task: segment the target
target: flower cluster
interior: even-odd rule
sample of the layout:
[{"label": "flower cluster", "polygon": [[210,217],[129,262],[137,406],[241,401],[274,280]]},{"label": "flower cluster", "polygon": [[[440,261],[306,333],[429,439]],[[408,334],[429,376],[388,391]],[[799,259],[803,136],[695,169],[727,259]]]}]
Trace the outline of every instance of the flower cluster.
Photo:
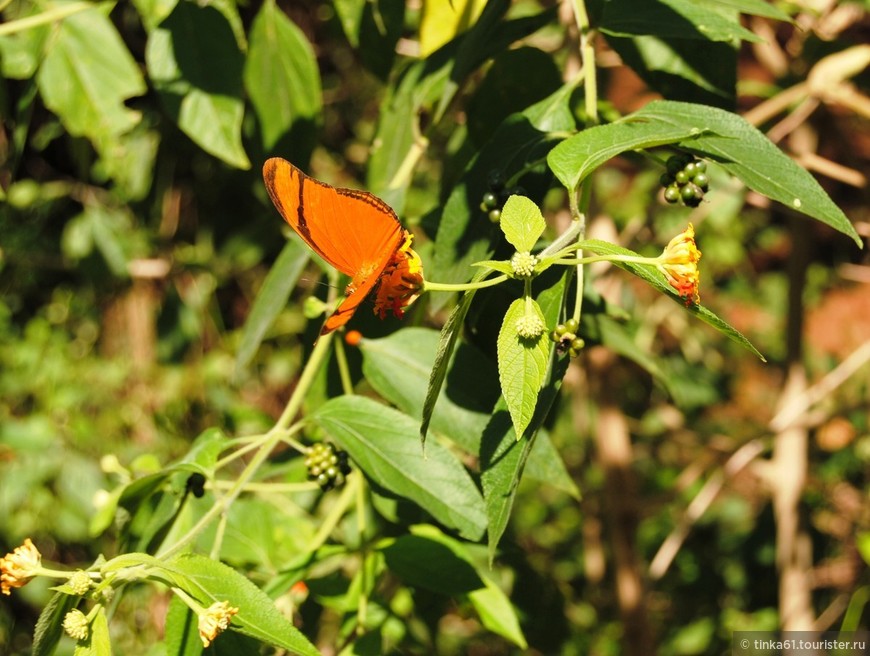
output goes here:
[{"label": "flower cluster", "polygon": [[231,607],[227,601],[216,602],[199,614],[198,625],[199,634],[204,647],[208,647],[220,633],[227,629],[233,616],[239,612],[239,608]]},{"label": "flower cluster", "polygon": [[668,282],[686,302],[687,308],[691,303],[700,304],[699,286],[700,276],[698,266],[701,254],[695,243],[693,225],[690,223],[685,231],[672,239],[657,260],[656,266],[665,276]]},{"label": "flower cluster", "polygon": [[413,236],[405,230],[405,240],[403,244],[396,252],[384,270],[381,276],[375,300],[375,312],[382,320],[390,309],[396,317],[400,318],[404,315],[404,311],[419,297],[423,284],[423,266],[420,257],[411,247]]},{"label": "flower cluster", "polygon": [[6,554],[0,561],[0,591],[7,596],[11,594],[11,589],[23,587],[27,583],[38,573],[41,566],[41,554],[28,537],[22,546],[17,547],[13,552]]}]

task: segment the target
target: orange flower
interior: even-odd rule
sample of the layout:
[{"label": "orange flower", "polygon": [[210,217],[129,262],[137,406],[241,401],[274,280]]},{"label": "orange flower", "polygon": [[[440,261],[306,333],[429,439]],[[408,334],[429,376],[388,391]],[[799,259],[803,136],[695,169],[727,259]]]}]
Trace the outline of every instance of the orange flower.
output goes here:
[{"label": "orange flower", "polygon": [[672,239],[658,259],[657,267],[665,276],[668,282],[686,302],[687,308],[691,303],[700,304],[699,285],[700,274],[697,264],[701,257],[701,253],[698,249],[695,242],[693,225],[690,223],[685,231]]},{"label": "orange flower", "polygon": [[411,247],[413,236],[405,230],[405,241],[387,265],[381,276],[375,300],[375,311],[381,319],[385,318],[387,312],[391,309],[396,317],[401,318],[406,308],[414,302],[420,295],[423,283],[423,269],[422,262],[419,256]]},{"label": "orange flower", "polygon": [[239,612],[238,608],[230,607],[227,601],[216,602],[199,614],[198,624],[199,634],[204,647],[208,647],[220,633],[227,629],[233,616]]},{"label": "orange flower", "polygon": [[7,554],[0,561],[0,591],[5,595],[10,595],[12,588],[21,588],[36,575],[41,566],[41,554],[33,544],[30,538],[26,538],[22,546],[17,547],[13,552]]}]

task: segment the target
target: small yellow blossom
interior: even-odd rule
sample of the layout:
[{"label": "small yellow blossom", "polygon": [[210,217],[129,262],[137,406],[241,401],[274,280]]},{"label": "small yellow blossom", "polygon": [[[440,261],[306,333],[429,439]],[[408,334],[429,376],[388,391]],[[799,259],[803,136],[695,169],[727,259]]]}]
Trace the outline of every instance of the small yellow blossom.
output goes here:
[{"label": "small yellow blossom", "polygon": [[33,544],[30,538],[26,538],[22,546],[17,547],[13,552],[7,554],[0,561],[0,591],[5,595],[10,595],[12,588],[21,588],[34,577],[41,566],[41,554]]},{"label": "small yellow blossom", "polygon": [[695,242],[693,225],[690,223],[685,231],[672,239],[658,259],[657,267],[665,276],[669,283],[686,302],[687,307],[692,303],[699,304],[700,300],[699,291],[699,280],[700,276],[697,264],[701,257],[701,253],[698,249]]},{"label": "small yellow blossom", "polygon": [[68,584],[73,593],[81,596],[87,593],[91,586],[91,579],[87,572],[78,569],[69,579]]},{"label": "small yellow blossom", "polygon": [[411,247],[413,236],[405,230],[405,241],[387,265],[381,275],[375,301],[375,312],[382,320],[391,309],[396,317],[401,318],[404,314],[405,309],[415,301],[420,295],[423,283],[423,269],[422,262],[419,256]]},{"label": "small yellow blossom", "polygon": [[521,317],[516,321],[515,328],[520,338],[527,339],[534,339],[541,335],[547,327],[541,318],[533,314],[531,315],[525,315]]},{"label": "small yellow blossom", "polygon": [[67,635],[78,641],[86,640],[89,634],[89,625],[87,616],[83,612],[78,609],[72,609],[65,615],[62,626]]},{"label": "small yellow blossom", "polygon": [[510,264],[515,275],[519,277],[526,278],[532,276],[538,263],[538,258],[527,251],[515,253],[512,257]]},{"label": "small yellow blossom", "polygon": [[215,638],[221,633],[228,628],[233,616],[239,612],[239,608],[231,607],[227,601],[216,602],[199,614],[198,627],[200,637],[204,647],[208,647]]}]

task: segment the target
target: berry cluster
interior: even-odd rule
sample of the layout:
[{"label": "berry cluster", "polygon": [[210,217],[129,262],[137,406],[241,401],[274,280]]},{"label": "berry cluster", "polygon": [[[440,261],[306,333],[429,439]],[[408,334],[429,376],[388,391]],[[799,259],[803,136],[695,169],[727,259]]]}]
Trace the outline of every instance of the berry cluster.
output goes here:
[{"label": "berry cluster", "polygon": [[681,154],[670,157],[666,163],[667,172],[661,176],[660,182],[664,190],[664,198],[670,205],[681,201],[685,206],[694,208],[700,204],[709,186],[709,179],[706,173],[707,166],[705,161],[696,159],[689,154]]},{"label": "berry cluster", "polygon": [[558,324],[554,330],[550,334],[551,340],[557,343],[556,349],[561,354],[567,353],[572,357],[577,357],[585,345],[585,341],[576,334],[579,329],[579,324],[576,319],[570,318],[563,324]]},{"label": "berry cluster", "polygon": [[347,453],[336,449],[334,445],[320,442],[310,446],[305,461],[308,472],[308,478],[317,482],[324,491],[344,483],[346,475],[351,471]]},{"label": "berry cluster", "polygon": [[489,191],[483,194],[480,206],[481,210],[486,213],[489,219],[493,223],[498,223],[500,219],[502,208],[504,204],[511,195],[523,195],[526,191],[521,187],[516,187],[506,188],[503,174],[499,171],[495,169],[489,172],[488,179]]}]

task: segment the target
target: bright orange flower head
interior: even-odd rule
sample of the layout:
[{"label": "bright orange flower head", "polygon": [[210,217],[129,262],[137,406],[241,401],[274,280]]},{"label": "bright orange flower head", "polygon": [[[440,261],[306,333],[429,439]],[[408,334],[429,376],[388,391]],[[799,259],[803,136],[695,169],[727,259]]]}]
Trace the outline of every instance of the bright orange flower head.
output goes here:
[{"label": "bright orange flower head", "polygon": [[391,309],[396,317],[401,318],[406,310],[420,295],[423,283],[423,269],[422,262],[419,256],[411,247],[413,236],[405,230],[405,239],[403,244],[396,252],[382,273],[376,295],[375,302],[375,311],[382,320]]},{"label": "bright orange flower head", "polygon": [[28,537],[23,544],[0,560],[0,591],[5,595],[10,595],[12,588],[21,588],[34,577],[41,566],[41,554]]},{"label": "bright orange flower head", "polygon": [[697,264],[701,257],[701,253],[695,244],[693,225],[690,223],[685,231],[672,239],[658,259],[657,268],[663,273],[670,284],[686,302],[687,308],[691,303],[700,304],[699,285],[700,274]]}]

